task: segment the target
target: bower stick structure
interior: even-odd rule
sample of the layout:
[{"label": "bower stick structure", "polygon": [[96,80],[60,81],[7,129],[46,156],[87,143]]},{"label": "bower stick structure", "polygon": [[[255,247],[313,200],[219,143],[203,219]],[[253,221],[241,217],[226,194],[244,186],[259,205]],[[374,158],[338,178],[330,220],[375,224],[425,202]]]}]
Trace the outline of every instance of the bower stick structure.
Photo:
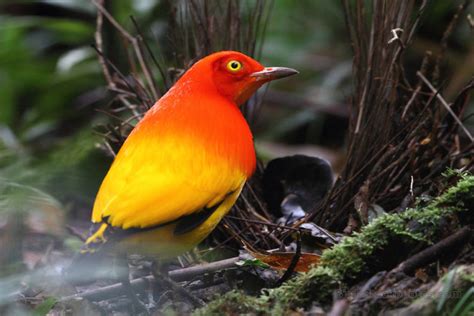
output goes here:
[{"label": "bower stick structure", "polygon": [[[377,209],[386,212],[399,212],[414,204],[416,196],[422,193],[435,195],[439,193],[438,181],[442,181],[442,173],[448,168],[458,168],[472,171],[474,166],[472,155],[474,145],[472,136],[463,123],[463,115],[466,111],[474,84],[473,79],[468,81],[453,100],[447,101],[443,96],[443,87],[438,84],[443,54],[443,49],[436,57],[428,50],[414,75],[406,69],[404,56],[410,50],[413,39],[427,5],[427,1],[344,1],[343,5],[354,55],[353,64],[353,79],[354,93],[352,97],[347,156],[347,161],[335,185],[323,204],[315,208],[306,220],[315,221],[318,225],[334,231],[351,233],[369,222],[369,213],[374,213]],[[444,48],[454,26],[468,6],[469,0],[461,3],[447,28],[440,45]]]}]

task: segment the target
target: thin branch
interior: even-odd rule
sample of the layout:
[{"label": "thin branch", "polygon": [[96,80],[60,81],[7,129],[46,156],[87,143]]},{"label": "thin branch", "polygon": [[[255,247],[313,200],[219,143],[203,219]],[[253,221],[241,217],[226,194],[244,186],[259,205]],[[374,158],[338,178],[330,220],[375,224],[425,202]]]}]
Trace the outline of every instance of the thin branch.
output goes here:
[{"label": "thin branch", "polygon": [[[101,12],[98,12],[96,20],[96,25],[95,38],[96,46],[99,51],[103,51],[103,41],[102,36],[103,20],[103,16]],[[109,88],[115,88],[115,84],[113,82],[112,77],[105,61],[104,56],[99,54],[99,62],[101,66],[106,80],[109,86]],[[98,0],[102,3],[104,1],[102,0]]]},{"label": "thin branch", "polygon": [[448,103],[445,100],[438,91],[438,90],[433,87],[433,86],[425,76],[419,71],[417,71],[417,76],[421,78],[422,80],[428,87],[432,92],[436,94],[436,96],[441,103],[454,119],[465,133],[467,135],[471,142],[474,142],[474,138],[473,137],[468,130],[457,116],[452,110]]},{"label": "thin branch", "polygon": [[444,239],[409,258],[401,263],[394,269],[388,274],[395,275],[401,272],[406,274],[413,273],[416,269],[424,266],[438,259],[441,254],[451,253],[454,248],[469,241],[472,237],[472,230],[468,227],[464,227],[458,231],[454,234]]},{"label": "thin branch", "polygon": [[[168,79],[163,68],[160,64],[156,59],[147,41],[143,41],[144,45],[152,59],[152,60],[160,73],[163,79],[165,87],[167,88],[168,86]],[[133,16],[131,17],[133,24],[134,24],[137,31],[143,40],[143,36],[140,28],[134,17]],[[164,93],[160,91],[161,95],[162,94]]]},{"label": "thin branch", "polygon": [[123,36],[127,38],[128,41],[132,43],[135,40],[133,36],[128,33],[111,15],[104,7],[102,4],[103,0],[91,0],[92,2],[97,8],[109,21]]},{"label": "thin branch", "polygon": [[281,278],[277,281],[275,286],[278,287],[280,286],[290,278],[294,271],[301,256],[301,237],[300,233],[297,234],[296,247],[296,251],[292,259],[290,264],[285,272]]},{"label": "thin branch", "polygon": [[85,242],[87,238],[83,233],[74,227],[70,225],[66,225],[66,229],[68,232],[70,234],[78,238],[83,242]]},{"label": "thin branch", "polygon": [[251,223],[269,226],[283,229],[288,230],[296,231],[301,232],[299,231],[306,230],[306,231],[309,229],[294,227],[277,224],[271,222],[267,222],[263,221],[249,219],[245,218],[241,218],[233,216],[227,215],[226,218],[233,219],[249,223]]},{"label": "thin branch", "polygon": [[[99,62],[102,68],[109,90],[113,91],[119,89],[113,79],[109,69],[108,64],[112,66],[110,61],[106,60],[105,56],[100,52],[103,52],[103,40],[102,36],[103,20],[103,11],[107,12],[103,6],[102,7],[103,0],[92,0],[99,9],[97,16],[96,22],[95,43],[94,49],[98,52],[98,56]],[[120,101],[136,115],[139,114],[126,98],[126,97],[119,93],[118,97]]]},{"label": "thin branch", "polygon": [[[95,49],[99,56],[103,58],[104,62],[108,64],[121,78],[125,84],[131,90],[129,91],[134,91],[134,90],[130,85],[127,79],[111,61],[105,58],[103,53],[97,46],[93,45],[91,46]],[[138,116],[142,114],[137,111],[137,110],[135,106],[134,106],[127,100],[125,96],[119,94],[118,97],[121,102],[131,110],[133,114]],[[114,88],[118,88],[113,80],[109,82],[109,86],[113,87]],[[138,94],[135,94],[135,97],[142,101]]]},{"label": "thin branch", "polygon": [[[193,278],[207,273],[211,273],[231,268],[238,267],[234,264],[241,259],[238,257],[231,258],[206,264],[198,265],[182,269],[170,271],[169,276],[171,279],[178,282],[192,279]],[[124,294],[125,289],[121,282],[115,284],[96,289],[86,291],[69,296],[63,297],[60,301],[64,302],[65,301],[87,299],[93,301],[101,301]],[[137,292],[145,291],[148,287],[148,285],[154,282],[154,276],[148,276],[132,280],[130,283],[134,290]]]},{"label": "thin branch", "polygon": [[419,93],[421,89],[421,85],[418,85],[414,92],[413,92],[412,96],[405,106],[403,111],[402,114],[401,118],[404,119],[405,116],[412,103],[413,103],[416,98],[417,94]]},{"label": "thin branch", "polygon": [[119,32],[128,42],[132,44],[134,50],[138,61],[151,91],[155,100],[159,97],[155,87],[153,80],[146,62],[143,57],[142,50],[139,44],[139,40],[126,31],[112,16],[104,7],[98,0],[91,0],[101,14],[97,15],[104,15],[108,20]]}]

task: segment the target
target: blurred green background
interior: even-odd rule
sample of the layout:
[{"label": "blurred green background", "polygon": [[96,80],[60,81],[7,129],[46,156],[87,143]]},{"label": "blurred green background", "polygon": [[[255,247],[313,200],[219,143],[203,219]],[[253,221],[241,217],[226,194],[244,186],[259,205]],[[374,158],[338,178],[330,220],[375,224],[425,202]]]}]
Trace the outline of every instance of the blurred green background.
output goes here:
[{"label": "blurred green background", "polygon": [[[97,126],[110,123],[110,118],[101,111],[107,109],[112,97],[107,91],[97,56],[91,45],[94,41],[95,23],[95,7],[87,0],[55,0],[49,1],[13,1],[0,3],[0,245],[0,276],[30,269],[41,263],[45,245],[58,249],[64,245],[71,252],[79,242],[65,231],[66,224],[79,225],[88,219],[95,194],[112,158],[99,148],[101,137],[96,131]],[[351,50],[340,1],[275,0],[266,33],[261,60],[263,64],[297,68],[301,75],[272,85],[268,91],[257,121],[253,125],[259,154],[265,159],[289,154],[302,153],[322,156],[332,162],[337,171],[343,163],[345,137],[347,130],[351,89]],[[163,52],[159,58],[166,64],[172,62],[165,57],[172,48],[168,36],[168,1],[136,0],[110,2],[108,8],[114,17],[132,34],[134,29],[129,16],[134,15],[155,51]],[[474,50],[473,33],[468,21],[462,19],[450,39],[441,84],[445,85],[446,97],[451,100],[474,73]],[[417,71],[425,51],[440,52],[440,39],[459,1],[433,1],[427,9],[414,44],[407,53],[407,64]],[[127,62],[120,41],[115,41],[110,28],[105,30],[106,47],[120,68]]]}]

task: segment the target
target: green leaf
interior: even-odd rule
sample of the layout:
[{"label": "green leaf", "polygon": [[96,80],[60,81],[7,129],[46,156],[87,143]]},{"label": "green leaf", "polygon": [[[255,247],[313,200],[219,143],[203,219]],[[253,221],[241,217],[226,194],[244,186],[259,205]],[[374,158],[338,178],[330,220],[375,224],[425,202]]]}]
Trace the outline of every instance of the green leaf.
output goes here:
[{"label": "green leaf", "polygon": [[437,311],[439,314],[443,308],[449,296],[450,295],[448,295],[452,287],[453,282],[455,274],[456,274],[456,269],[452,269],[454,270],[449,271],[444,280],[443,281],[444,285],[442,291],[437,307]]},{"label": "green leaf", "polygon": [[474,294],[474,287],[470,287],[468,291],[466,291],[462,298],[458,301],[450,315],[453,316],[470,315],[468,314],[474,312],[474,302],[470,301],[472,302],[466,306],[464,306],[472,297]]}]

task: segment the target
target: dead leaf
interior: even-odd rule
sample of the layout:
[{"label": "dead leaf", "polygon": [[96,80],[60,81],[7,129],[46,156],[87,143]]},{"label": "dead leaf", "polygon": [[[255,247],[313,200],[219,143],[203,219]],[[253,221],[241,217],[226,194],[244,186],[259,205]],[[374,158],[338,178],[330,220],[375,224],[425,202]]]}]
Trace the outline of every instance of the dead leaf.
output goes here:
[{"label": "dead leaf", "polygon": [[[290,252],[284,252],[260,253],[252,251],[248,251],[252,256],[258,259],[268,265],[274,269],[279,270],[287,270],[295,254],[296,253]],[[298,272],[305,272],[309,271],[312,266],[318,264],[320,260],[320,256],[312,253],[301,253],[301,255],[296,266],[294,270]]]},{"label": "dead leaf", "polygon": [[420,268],[421,269],[417,269],[415,273],[415,277],[422,281],[424,283],[425,283],[429,280],[429,276],[428,275],[424,269]]}]

